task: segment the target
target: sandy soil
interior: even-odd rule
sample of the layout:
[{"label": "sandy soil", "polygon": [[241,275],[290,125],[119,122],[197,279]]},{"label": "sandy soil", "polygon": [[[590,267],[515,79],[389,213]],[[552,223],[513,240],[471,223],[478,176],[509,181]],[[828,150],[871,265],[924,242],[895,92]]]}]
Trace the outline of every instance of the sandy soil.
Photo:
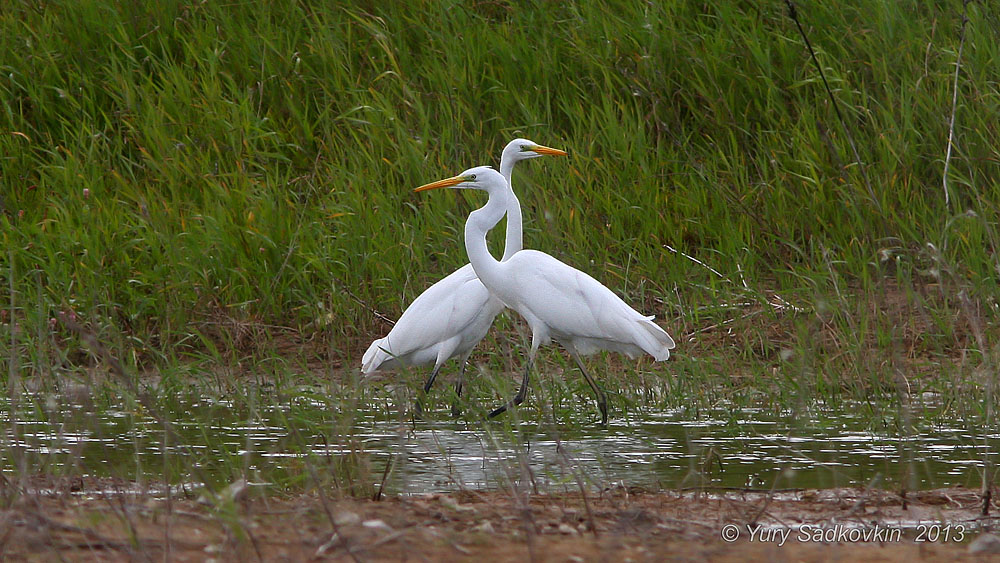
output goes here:
[{"label": "sandy soil", "polygon": [[[234,500],[210,502],[179,493],[169,499],[126,492],[122,483],[84,483],[77,480],[14,496],[6,485],[0,517],[0,558],[8,560],[77,561],[159,560],[184,561],[301,561],[330,559],[340,561],[438,561],[488,559],[495,561],[659,561],[668,560],[879,561],[981,559],[1000,555],[970,554],[970,546],[994,520],[979,516],[982,502],[977,492],[959,488],[909,493],[905,508],[898,493],[852,489],[783,491],[668,491],[650,492],[617,488],[583,496],[578,492],[539,494],[503,492],[467,492],[371,500],[322,498],[316,494],[285,498],[263,497],[250,486]],[[740,537],[728,543],[721,536],[737,529]],[[856,541],[865,529],[875,541]],[[771,541],[762,541],[763,530],[770,530]],[[784,545],[777,530],[787,530]]]}]

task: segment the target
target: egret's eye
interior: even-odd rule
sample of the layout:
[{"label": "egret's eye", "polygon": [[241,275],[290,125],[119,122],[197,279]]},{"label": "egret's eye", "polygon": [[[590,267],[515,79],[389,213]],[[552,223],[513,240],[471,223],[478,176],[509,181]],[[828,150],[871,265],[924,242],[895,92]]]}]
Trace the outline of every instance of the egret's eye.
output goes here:
[{"label": "egret's eye", "polygon": [[532,150],[531,146],[527,145],[520,145],[520,150],[523,152],[528,152]]},{"label": "egret's eye", "polygon": [[477,175],[473,174],[469,176],[469,180],[471,181],[475,181],[476,180],[476,176]]}]

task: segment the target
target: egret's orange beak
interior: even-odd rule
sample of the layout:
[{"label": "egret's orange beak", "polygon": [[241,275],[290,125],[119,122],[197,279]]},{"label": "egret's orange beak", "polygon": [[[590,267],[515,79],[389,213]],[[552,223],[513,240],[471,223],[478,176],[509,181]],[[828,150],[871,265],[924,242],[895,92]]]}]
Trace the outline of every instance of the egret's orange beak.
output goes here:
[{"label": "egret's orange beak", "polygon": [[462,183],[465,179],[462,175],[453,177],[423,185],[413,191],[418,192],[433,189],[449,187]]},{"label": "egret's orange beak", "polygon": [[535,152],[543,155],[554,156],[567,156],[567,152],[562,150],[544,146],[538,145],[534,145],[529,149]]}]

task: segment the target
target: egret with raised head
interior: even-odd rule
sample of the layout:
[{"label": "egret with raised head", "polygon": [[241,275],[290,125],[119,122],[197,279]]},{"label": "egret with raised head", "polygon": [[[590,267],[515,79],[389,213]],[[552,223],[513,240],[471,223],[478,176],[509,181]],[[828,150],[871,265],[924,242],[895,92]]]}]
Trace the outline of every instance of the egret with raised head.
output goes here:
[{"label": "egret with raised head", "polygon": [[[443,364],[451,358],[459,356],[461,365],[455,393],[460,396],[467,361],[473,349],[486,335],[495,318],[504,307],[502,302],[491,294],[478,279],[471,264],[467,264],[427,289],[412,302],[386,336],[372,342],[362,358],[362,372],[366,375],[381,369],[393,369],[403,365],[416,366],[434,363],[434,367],[424,387],[425,394],[430,389]],[[519,202],[510,187],[510,181],[515,164],[520,161],[545,156],[566,156],[566,152],[519,138],[509,142],[502,152],[500,170],[505,182],[505,200],[508,204],[504,261],[522,248],[522,217]],[[458,414],[457,407],[453,407],[453,414]]]},{"label": "egret with raised head", "polygon": [[568,351],[595,393],[603,424],[607,424],[607,397],[584,366],[581,357],[604,349],[624,353],[632,358],[645,352],[658,361],[666,360],[675,346],[673,339],[648,316],[640,314],[609,289],[590,276],[540,251],[522,250],[499,262],[487,250],[486,235],[501,219],[509,208],[519,204],[511,193],[504,176],[491,168],[484,166],[469,169],[457,176],[418,187],[415,192],[439,188],[476,189],[486,191],[490,197],[486,205],[470,213],[465,226],[465,245],[471,265],[481,283],[506,306],[519,312],[532,330],[532,339],[519,390],[511,400],[490,413],[491,418],[524,401],[528,386],[530,370],[539,347],[554,339]]}]

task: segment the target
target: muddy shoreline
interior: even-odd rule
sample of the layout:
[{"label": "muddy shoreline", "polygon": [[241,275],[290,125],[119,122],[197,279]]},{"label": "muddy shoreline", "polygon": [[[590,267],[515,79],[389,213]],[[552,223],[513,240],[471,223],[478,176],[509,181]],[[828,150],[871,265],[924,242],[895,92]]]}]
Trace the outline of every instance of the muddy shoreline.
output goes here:
[{"label": "muddy shoreline", "polygon": [[996,524],[994,518],[981,516],[982,500],[978,492],[960,487],[908,493],[904,503],[899,493],[851,488],[783,491],[687,490],[648,491],[618,487],[584,495],[577,492],[535,494],[530,491],[474,491],[367,499],[333,498],[318,492],[288,496],[267,495],[249,486],[233,498],[207,499],[185,491],[156,496],[130,492],[129,483],[98,483],[75,480],[14,494],[7,482],[6,507],[0,514],[0,545],[3,557],[20,560],[118,561],[168,558],[173,561],[224,560],[453,561],[487,557],[492,560],[583,561],[616,560],[655,561],[678,559],[744,560],[755,557],[813,561],[841,558],[860,561],[949,560],[968,555],[971,543]]}]

